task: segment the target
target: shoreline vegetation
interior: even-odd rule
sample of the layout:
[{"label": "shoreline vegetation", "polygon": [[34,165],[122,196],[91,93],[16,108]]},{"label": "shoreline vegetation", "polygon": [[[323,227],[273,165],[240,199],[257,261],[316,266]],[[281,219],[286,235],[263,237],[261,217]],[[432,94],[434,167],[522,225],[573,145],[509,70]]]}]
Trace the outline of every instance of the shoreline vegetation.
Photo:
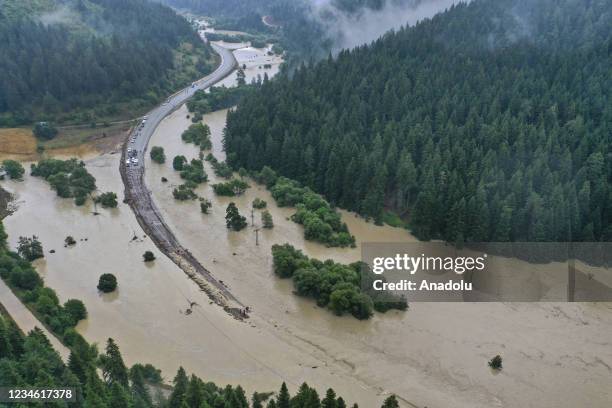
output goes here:
[{"label": "shoreline vegetation", "polygon": [[[229,166],[257,171],[268,165],[281,175],[299,181],[340,207],[382,223],[385,208],[407,216],[413,235],[422,240],[442,240],[460,246],[467,242],[556,242],[575,241],[592,242],[612,240],[612,201],[609,130],[612,113],[607,102],[610,98],[610,18],[608,2],[582,2],[542,0],[523,4],[517,12],[511,1],[479,1],[459,4],[431,19],[391,32],[372,43],[351,49],[277,77],[246,97],[228,114],[224,145]],[[527,29],[517,30],[517,22],[524,21]]]},{"label": "shoreline vegetation", "polygon": [[74,158],[68,160],[46,159],[40,161],[36,164],[31,164],[31,175],[35,177],[40,177],[46,180],[59,197],[66,198],[74,198],[74,202],[78,206],[84,205],[89,195],[96,190],[96,179],[86,170],[84,162]]},{"label": "shoreline vegetation", "polygon": [[297,211],[291,217],[292,221],[304,227],[304,236],[306,240],[318,242],[330,247],[356,247],[355,237],[351,235],[346,224],[342,222],[340,214],[321,196],[307,187],[303,187],[296,181],[283,177],[279,177],[277,173],[269,167],[265,166],[261,171],[253,174],[253,178],[258,182],[266,186],[279,207],[295,207]]},{"label": "shoreline vegetation", "polygon": [[385,295],[381,297],[363,291],[362,287],[370,287],[371,273],[365,264],[358,262],[347,265],[343,265],[330,260],[322,261],[308,257],[289,244],[272,246],[273,265],[275,274],[282,279],[291,278],[297,295],[314,299],[319,307],[326,307],[339,316],[348,313],[358,319],[363,320],[370,318],[375,310],[382,313],[392,309],[404,311],[409,307],[405,297]]},{"label": "shoreline vegetation", "polygon": [[[125,365],[119,347],[110,337],[102,353],[96,344],[89,344],[75,329],[76,324],[87,317],[86,308],[80,300],[69,299],[62,306],[54,290],[46,286],[30,262],[8,249],[7,236],[0,221],[0,276],[18,297],[70,350],[68,361],[64,363],[43,332],[37,327],[25,336],[13,320],[0,314],[0,372],[4,384],[17,384],[21,387],[32,387],[73,388],[77,394],[75,406],[106,408],[135,407],[141,408],[158,407],[183,408],[222,407],[235,408],[263,407],[265,403],[268,408],[299,408],[346,407],[347,403],[330,388],[321,400],[316,390],[304,383],[292,398],[284,381],[278,392],[253,393],[250,403],[241,385],[220,387],[210,382],[205,382],[195,375],[188,376],[181,366],[172,382],[173,386],[168,389],[159,370],[149,364],[134,364],[131,368]],[[382,407],[394,406],[395,396],[390,396]]]}]

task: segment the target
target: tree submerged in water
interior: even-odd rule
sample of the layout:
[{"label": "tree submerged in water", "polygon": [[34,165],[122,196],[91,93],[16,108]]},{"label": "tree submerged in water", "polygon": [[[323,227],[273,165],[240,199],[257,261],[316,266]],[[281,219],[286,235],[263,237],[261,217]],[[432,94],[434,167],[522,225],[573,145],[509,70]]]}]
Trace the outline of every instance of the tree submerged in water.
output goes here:
[{"label": "tree submerged in water", "polygon": [[108,274],[102,274],[99,279],[99,282],[97,286],[97,289],[104,293],[109,293],[114,291],[117,287],[117,281],[116,277],[112,274],[106,273]]},{"label": "tree submerged in water", "polygon": [[152,251],[146,251],[143,255],[144,262],[151,262],[155,260],[156,258]]},{"label": "tree submerged in water", "polygon": [[33,261],[40,258],[44,258],[44,251],[42,245],[37,236],[33,236],[32,238],[26,237],[19,237],[19,242],[17,250],[19,255],[23,258],[29,261]]},{"label": "tree submerged in water", "polygon": [[247,226],[246,218],[243,216],[241,216],[235,203],[231,202],[228,206],[226,210],[226,222],[227,228],[235,231],[239,231],[243,229]]},{"label": "tree submerged in water", "polygon": [[502,357],[499,355],[497,355],[491,359],[488,363],[489,367],[490,367],[495,370],[500,370],[503,368],[502,363]]}]

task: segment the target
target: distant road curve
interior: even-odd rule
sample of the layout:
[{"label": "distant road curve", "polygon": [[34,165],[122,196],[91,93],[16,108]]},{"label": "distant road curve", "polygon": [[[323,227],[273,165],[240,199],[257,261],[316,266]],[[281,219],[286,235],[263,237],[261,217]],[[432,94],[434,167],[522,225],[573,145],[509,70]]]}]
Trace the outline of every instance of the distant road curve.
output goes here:
[{"label": "distant road curve", "polygon": [[[213,301],[235,317],[241,319],[247,316],[243,312],[244,306],[228,289],[223,283],[215,279],[213,275],[205,268],[199,262],[189,251],[180,244],[164,220],[151,195],[145,184],[144,177],[145,170],[144,161],[145,155],[149,141],[160,122],[189,99],[196,91],[207,89],[231,74],[238,64],[232,51],[216,44],[211,45],[221,58],[221,62],[219,66],[214,72],[171,96],[166,103],[157,107],[148,113],[145,125],[134,129],[124,144],[120,167],[121,174],[125,188],[125,198],[134,212],[140,225],[160,250],[176,264],[205,291]],[[128,147],[137,151],[138,164],[126,165]]]}]

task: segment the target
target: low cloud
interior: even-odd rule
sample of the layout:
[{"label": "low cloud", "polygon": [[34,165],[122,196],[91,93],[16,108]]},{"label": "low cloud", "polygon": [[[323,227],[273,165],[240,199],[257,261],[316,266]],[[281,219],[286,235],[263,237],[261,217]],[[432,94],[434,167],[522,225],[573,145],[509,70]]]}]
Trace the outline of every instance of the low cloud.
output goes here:
[{"label": "low cloud", "polygon": [[462,0],[399,0],[387,1],[384,7],[379,10],[373,10],[366,7],[354,13],[349,13],[339,10],[331,0],[310,0],[315,16],[326,28],[328,35],[334,42],[334,49],[351,48],[368,43],[378,38],[390,30],[399,28],[408,25],[413,25],[419,21],[432,16],[447,9],[451,6],[460,2]]}]

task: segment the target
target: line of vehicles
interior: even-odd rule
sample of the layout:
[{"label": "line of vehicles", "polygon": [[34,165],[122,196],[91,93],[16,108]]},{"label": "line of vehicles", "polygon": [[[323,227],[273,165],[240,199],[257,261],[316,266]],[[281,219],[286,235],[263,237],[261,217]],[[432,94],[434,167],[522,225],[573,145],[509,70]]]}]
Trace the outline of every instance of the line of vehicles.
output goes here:
[{"label": "line of vehicles", "polygon": [[[131,147],[128,147],[127,152],[126,162],[125,163],[126,167],[137,166],[139,165],[138,150]],[[141,122],[137,128],[130,137],[130,145],[133,145],[136,141],[136,139],[140,134],[147,122],[148,116],[144,116]]]},{"label": "line of vehicles", "polygon": [[139,162],[138,155],[138,151],[134,149],[130,148],[128,148],[127,153],[126,163],[126,167],[137,166]]}]

